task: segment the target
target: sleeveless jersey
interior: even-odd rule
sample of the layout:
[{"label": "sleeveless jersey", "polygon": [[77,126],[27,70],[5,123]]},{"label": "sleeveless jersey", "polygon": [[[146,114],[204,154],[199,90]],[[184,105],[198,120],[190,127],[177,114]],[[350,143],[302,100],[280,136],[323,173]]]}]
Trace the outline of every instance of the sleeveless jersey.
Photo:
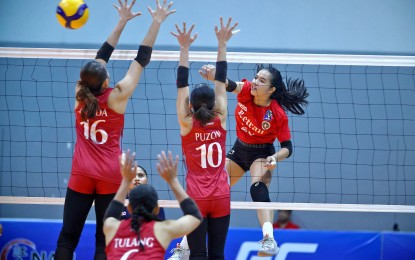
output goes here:
[{"label": "sleeveless jersey", "polygon": [[154,225],[157,221],[143,222],[140,227],[140,240],[145,249],[143,251],[139,244],[137,233],[131,229],[131,219],[121,221],[120,225],[114,237],[106,247],[105,252],[108,260],[117,260],[121,259],[125,260],[130,259],[141,259],[150,260],[152,259],[157,260],[164,259],[165,250],[156,238],[154,234]]},{"label": "sleeveless jersey", "polygon": [[107,88],[101,95],[96,97],[99,102],[99,109],[96,113],[96,116],[85,121],[82,120],[80,113],[84,105],[81,103],[75,108],[76,122],[76,131],[77,141],[76,141],[71,174],[78,174],[102,180],[113,183],[121,183],[121,176],[118,158],[121,153],[120,146],[120,140],[124,125],[124,114],[117,113],[109,108],[107,104],[108,96],[114,88]]},{"label": "sleeveless jersey", "polygon": [[279,142],[288,141],[291,137],[288,122],[288,118],[284,110],[276,100],[272,100],[269,106],[265,107],[256,106],[254,102],[254,97],[251,93],[251,82],[244,79],[244,84],[241,91],[237,97],[238,103],[235,110],[236,127],[237,137],[243,142],[251,144],[256,144],[273,143],[277,137]]},{"label": "sleeveless jersey", "polygon": [[192,129],[186,136],[182,136],[182,148],[187,169],[186,181],[187,183],[187,193],[194,199],[200,200],[230,197],[230,189],[228,181],[228,175],[225,169],[225,160],[226,152],[225,148],[226,138],[226,131],[222,128],[220,119],[217,115],[212,121],[203,126],[199,121],[193,118],[193,125]]}]

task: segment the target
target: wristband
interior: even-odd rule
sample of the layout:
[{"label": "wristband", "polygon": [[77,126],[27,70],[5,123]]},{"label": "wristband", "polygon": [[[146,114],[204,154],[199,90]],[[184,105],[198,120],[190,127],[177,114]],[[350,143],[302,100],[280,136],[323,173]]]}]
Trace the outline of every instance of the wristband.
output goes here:
[{"label": "wristband", "polygon": [[143,45],[140,45],[138,51],[137,55],[134,60],[135,60],[144,68],[150,62],[152,51],[152,47]]},{"label": "wristband", "polygon": [[227,61],[217,61],[216,64],[215,80],[218,81],[223,82],[221,83],[226,83],[227,71]]},{"label": "wristband", "polygon": [[98,51],[96,56],[95,59],[103,59],[107,64],[111,56],[113,51],[114,51],[114,47],[112,46],[106,41],[107,42],[104,42]]},{"label": "wristband", "polygon": [[203,219],[203,218],[195,202],[190,198],[185,198],[180,204],[180,206],[185,216],[186,215],[191,215],[202,221]]},{"label": "wristband", "polygon": [[177,88],[183,88],[189,86],[188,81],[189,72],[189,68],[188,68],[184,66],[180,66],[178,67],[177,76],[177,83],[176,81]]},{"label": "wristband", "polygon": [[121,202],[114,200],[112,200],[107,208],[104,216],[104,220],[108,218],[108,217],[112,217],[115,218],[119,220],[121,219],[122,210],[124,209],[124,204],[121,203]]}]

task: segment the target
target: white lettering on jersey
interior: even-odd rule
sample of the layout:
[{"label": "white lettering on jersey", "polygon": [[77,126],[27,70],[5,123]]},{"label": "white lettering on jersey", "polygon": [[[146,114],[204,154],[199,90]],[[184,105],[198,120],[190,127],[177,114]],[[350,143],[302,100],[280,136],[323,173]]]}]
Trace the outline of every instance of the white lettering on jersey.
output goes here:
[{"label": "white lettering on jersey", "polygon": [[217,138],[221,137],[221,135],[220,131],[213,131],[215,132],[201,133],[195,133],[195,137],[196,141],[208,141],[213,140]]},{"label": "white lettering on jersey", "polygon": [[264,131],[253,123],[250,120],[247,116],[244,116],[244,115],[247,110],[246,106],[240,103],[238,103],[239,107],[243,110],[241,110],[237,113],[242,120],[246,127],[241,127],[241,130],[248,133],[251,136],[258,134],[263,135],[264,133]]},{"label": "white lettering on jersey", "polygon": [[[135,247],[139,246],[139,242],[137,238],[137,237],[133,238],[114,238],[114,248]],[[146,237],[144,238],[140,238],[141,245],[142,243],[144,247],[153,247],[154,245],[154,237]]]},{"label": "white lettering on jersey", "polygon": [[[96,116],[103,116],[107,117],[108,115],[106,109],[101,109],[96,111]],[[82,107],[79,111],[79,114],[82,112],[83,108]]]}]

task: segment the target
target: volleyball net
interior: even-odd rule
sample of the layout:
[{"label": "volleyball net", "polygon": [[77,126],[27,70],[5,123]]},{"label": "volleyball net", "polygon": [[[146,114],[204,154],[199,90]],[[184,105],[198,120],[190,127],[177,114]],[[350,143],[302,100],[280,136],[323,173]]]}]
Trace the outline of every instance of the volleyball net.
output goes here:
[{"label": "volleyball net", "polygon": [[[284,78],[299,78],[304,80],[310,94],[305,114],[301,116],[288,114],[294,150],[292,156],[279,164],[274,171],[270,188],[271,203],[252,203],[249,191],[251,184],[249,172],[231,189],[232,209],[254,209],[259,208],[305,210],[396,212],[415,212],[415,57],[399,56],[329,55],[285,54],[228,52],[228,77],[236,81],[245,78],[250,80],[255,76],[257,64],[272,64],[281,71]],[[45,204],[63,204],[71,167],[75,139],[74,114],[75,86],[81,66],[95,57],[95,50],[11,48],[0,48],[0,162],[1,168],[0,191],[0,203]],[[171,51],[154,51],[149,65],[144,69],[140,82],[127,106],[122,144],[123,148],[136,151],[137,162],[147,170],[150,183],[158,190],[162,207],[177,207],[174,195],[158,174],[155,166],[158,152],[170,150],[182,158],[181,141],[175,106],[177,89],[176,80],[179,52]],[[107,66],[110,76],[111,86],[123,78],[136,51],[116,50]],[[216,52],[190,52],[190,86],[206,81],[197,73],[203,64],[216,62]],[[234,110],[237,103],[235,94],[228,93],[227,152],[236,140]],[[185,186],[185,169],[181,160],[179,168],[179,179]]]}]

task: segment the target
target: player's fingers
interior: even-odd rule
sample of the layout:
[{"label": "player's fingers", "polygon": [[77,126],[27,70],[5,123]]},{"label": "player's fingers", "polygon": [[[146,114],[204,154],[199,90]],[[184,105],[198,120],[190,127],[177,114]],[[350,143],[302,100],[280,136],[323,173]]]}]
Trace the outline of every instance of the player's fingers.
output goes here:
[{"label": "player's fingers", "polygon": [[195,26],[195,24],[192,24],[192,25],[189,30],[188,33],[191,34]]},{"label": "player's fingers", "polygon": [[230,25],[232,20],[232,17],[229,17],[228,20],[226,27],[227,28],[229,28]]}]

